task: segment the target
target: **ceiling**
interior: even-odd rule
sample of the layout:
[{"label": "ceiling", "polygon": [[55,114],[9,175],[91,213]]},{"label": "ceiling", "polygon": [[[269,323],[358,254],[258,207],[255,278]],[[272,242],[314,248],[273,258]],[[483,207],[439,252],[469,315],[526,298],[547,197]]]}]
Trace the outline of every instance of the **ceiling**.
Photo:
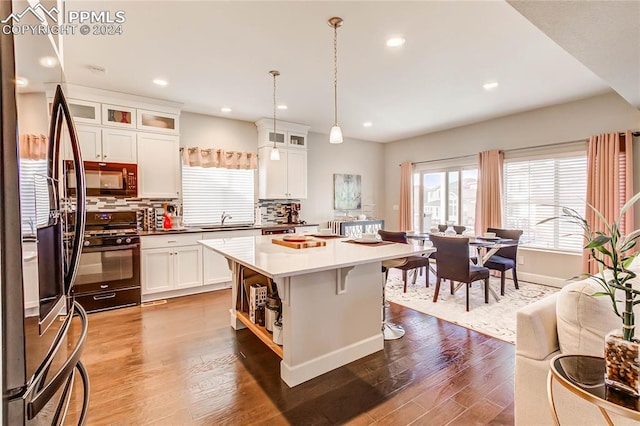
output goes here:
[{"label": "ceiling", "polygon": [[[182,102],[183,110],[249,121],[272,116],[272,78],[267,71],[279,69],[277,99],[288,106],[288,111],[278,111],[278,119],[311,125],[311,131],[328,133],[333,123],[333,30],[327,24],[328,17],[342,16],[345,25],[338,30],[338,120],[345,136],[379,142],[388,142],[545,106],[575,100],[611,91],[611,85],[580,62],[550,38],[522,15],[535,14],[533,22],[542,27],[546,14],[516,9],[504,1],[399,2],[395,1],[299,1],[295,2],[127,1],[66,1],[66,10],[123,10],[126,14],[122,35],[77,35],[63,37],[65,78],[70,83]],[[40,81],[57,81],[60,75],[29,64],[36,63],[27,57],[39,55],[33,36],[18,36],[16,42],[18,72],[32,83],[26,90],[41,90]],[[406,45],[395,50],[385,46],[386,37],[398,34],[406,38]],[[498,88],[489,92],[482,87],[487,81],[498,81]],[[170,85],[161,88],[152,83],[153,78],[167,79]],[[105,67],[105,74],[92,72],[87,66]],[[221,113],[222,106],[233,108],[231,113]],[[370,128],[362,127],[367,120],[374,124]]]}]

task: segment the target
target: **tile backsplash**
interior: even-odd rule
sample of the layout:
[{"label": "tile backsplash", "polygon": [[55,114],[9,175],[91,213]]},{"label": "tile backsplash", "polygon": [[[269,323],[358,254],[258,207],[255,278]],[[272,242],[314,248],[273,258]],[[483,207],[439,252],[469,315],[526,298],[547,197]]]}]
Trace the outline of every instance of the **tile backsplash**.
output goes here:
[{"label": "tile backsplash", "polygon": [[168,203],[176,205],[180,205],[180,199],[170,199],[164,200],[152,199],[131,199],[111,197],[86,197],[86,205],[87,211],[106,211],[104,210],[117,211],[142,210],[150,207],[157,208],[163,207],[163,204]]},{"label": "tile backsplash", "polygon": [[261,220],[263,224],[284,222],[288,219],[286,209],[291,203],[299,203],[301,200],[289,199],[260,199],[257,203],[261,213]]}]

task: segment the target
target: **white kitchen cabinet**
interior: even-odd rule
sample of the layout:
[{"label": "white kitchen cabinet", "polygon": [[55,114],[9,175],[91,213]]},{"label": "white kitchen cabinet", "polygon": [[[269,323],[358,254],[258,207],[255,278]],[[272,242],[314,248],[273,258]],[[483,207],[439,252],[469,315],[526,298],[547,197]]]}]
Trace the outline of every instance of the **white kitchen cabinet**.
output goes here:
[{"label": "white kitchen cabinet", "polygon": [[177,134],[179,130],[179,115],[138,109],[136,112],[137,118],[137,128],[141,130],[154,131],[165,133]]},{"label": "white kitchen cabinet", "polygon": [[142,285],[142,294],[148,294],[172,290],[174,287],[174,279],[173,249],[159,249],[141,250],[141,265],[142,273],[141,277]]},{"label": "white kitchen cabinet", "polygon": [[[102,133],[100,127],[80,125],[76,125],[76,133],[78,140],[83,161],[102,161]],[[71,150],[71,146],[67,129],[63,127],[62,134],[62,151],[66,160],[73,160],[73,154]]]},{"label": "white kitchen cabinet", "polygon": [[273,132],[273,120],[270,118],[263,118],[255,122],[258,129],[258,147],[273,147],[275,138],[275,143],[278,148],[284,148],[307,149],[307,134],[310,127],[306,125],[281,121],[277,121],[276,126],[276,133]]},{"label": "white kitchen cabinet", "polygon": [[[202,253],[203,255],[203,275],[204,285],[217,285],[217,288],[231,288],[231,273],[226,258],[212,250],[205,248]],[[202,234],[202,239],[213,239],[252,236],[261,235],[261,229],[252,229],[250,230],[228,231],[211,232]]]},{"label": "white kitchen cabinet", "polygon": [[180,171],[179,140],[177,136],[148,133],[138,133],[137,138],[138,182],[139,187],[138,196],[142,198],[178,198],[180,193]]},{"label": "white kitchen cabinet", "polygon": [[189,288],[203,285],[203,280],[202,275],[203,271],[202,264],[202,245],[193,246],[181,247],[174,249],[173,256],[175,288]]},{"label": "white kitchen cabinet", "polygon": [[37,246],[35,242],[23,242],[23,280],[24,298],[25,316],[32,316],[38,314],[39,299],[38,288],[38,269]]},{"label": "white kitchen cabinet", "polygon": [[67,99],[68,106],[75,123],[79,123],[99,125],[101,124],[101,107],[100,103],[74,99]]},{"label": "white kitchen cabinet", "polygon": [[264,199],[292,198],[297,199],[303,199],[307,197],[307,151],[298,149],[280,149],[280,160],[275,161],[270,159],[271,147],[264,147],[259,149],[259,198]]},{"label": "white kitchen cabinet", "polygon": [[120,106],[106,104],[102,104],[102,124],[106,126],[111,126],[123,128],[135,129],[136,123],[136,108],[132,107]]},{"label": "white kitchen cabinet", "polygon": [[[76,125],[76,131],[83,161],[104,162],[127,163],[133,164],[137,162],[137,153],[136,132],[124,130],[103,128],[94,126]],[[63,150],[65,159],[73,159],[67,131],[63,130],[64,134],[63,139],[64,146]]]},{"label": "white kitchen cabinet", "polygon": [[202,246],[196,243],[202,238],[202,234],[167,234],[169,235],[145,236],[141,238],[141,249],[142,291],[143,295],[201,286],[203,285],[202,274]]},{"label": "white kitchen cabinet", "polygon": [[97,161],[123,163],[137,163],[137,153],[136,132],[134,131],[115,129],[102,129],[102,159]]}]

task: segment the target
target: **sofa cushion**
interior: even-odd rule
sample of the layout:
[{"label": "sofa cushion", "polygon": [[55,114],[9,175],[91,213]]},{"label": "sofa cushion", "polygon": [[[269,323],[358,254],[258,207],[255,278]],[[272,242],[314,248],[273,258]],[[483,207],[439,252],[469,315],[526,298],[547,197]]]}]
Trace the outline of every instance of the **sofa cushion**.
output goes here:
[{"label": "sofa cushion", "polygon": [[586,279],[565,285],[559,293],[556,308],[558,336],[560,349],[563,354],[578,354],[598,356],[602,357],[604,353],[604,337],[610,330],[621,329],[622,321],[613,311],[611,299],[605,296],[591,296],[597,292],[602,291],[602,287],[594,279]]}]

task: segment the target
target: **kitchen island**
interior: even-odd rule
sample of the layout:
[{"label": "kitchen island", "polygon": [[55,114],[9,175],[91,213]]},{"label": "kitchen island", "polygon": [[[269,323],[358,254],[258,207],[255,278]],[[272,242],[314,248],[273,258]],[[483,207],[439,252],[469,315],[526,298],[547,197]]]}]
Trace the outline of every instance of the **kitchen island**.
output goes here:
[{"label": "kitchen island", "polygon": [[[283,236],[257,236],[223,239],[200,240],[200,243],[226,257],[233,275],[231,314],[231,326],[237,330],[247,327],[281,357],[281,379],[292,387],[370,354],[383,349],[382,320],[382,290],[383,284],[382,261],[433,252],[433,248],[394,243],[381,245],[355,244],[344,238],[326,240],[326,246],[301,249],[295,249],[275,244],[270,241]],[[270,343],[271,335],[250,321],[247,314],[238,309],[238,294],[243,291],[243,277],[247,269],[269,278],[275,283],[282,302],[282,323],[283,347]]]}]

